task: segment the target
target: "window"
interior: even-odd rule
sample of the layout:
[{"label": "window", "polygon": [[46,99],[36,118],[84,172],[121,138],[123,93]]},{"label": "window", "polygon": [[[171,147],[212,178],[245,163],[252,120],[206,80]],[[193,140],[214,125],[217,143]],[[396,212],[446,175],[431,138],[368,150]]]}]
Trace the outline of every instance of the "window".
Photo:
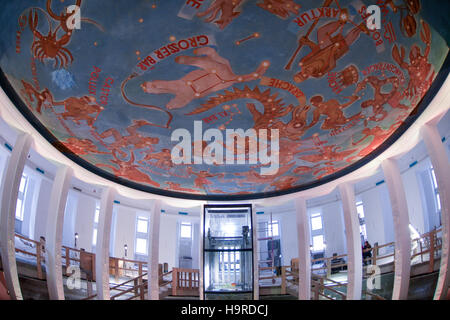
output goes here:
[{"label": "window", "polygon": [[360,201],[356,203],[356,206],[359,219],[360,229],[360,235],[362,236],[363,240],[366,240],[367,238],[367,234],[365,221],[364,208],[362,201]]},{"label": "window", "polygon": [[268,236],[277,237],[279,236],[279,222],[276,220],[273,221],[268,223],[268,232],[269,232]]},{"label": "window", "polygon": [[99,202],[97,202],[94,216],[94,228],[93,233],[92,246],[94,247],[96,246],[97,238],[97,234],[98,224],[99,220],[100,206]]},{"label": "window", "polygon": [[322,222],[322,218],[320,213],[315,213],[311,215],[311,228],[313,231],[322,229],[323,227]]},{"label": "window", "polygon": [[139,216],[137,222],[137,232],[140,233],[147,233],[148,231],[148,219],[145,217]]},{"label": "window", "polygon": [[326,247],[325,242],[323,226],[323,220],[321,212],[319,211],[320,212],[315,212],[311,214],[310,218],[311,228],[311,237],[312,241],[311,250],[315,252],[322,251],[324,251]]},{"label": "window", "polygon": [[430,172],[431,170],[432,184],[434,190],[435,198],[435,202],[438,214],[440,214],[441,210],[441,205],[440,198],[437,181],[433,166],[432,168],[431,166]]},{"label": "window", "polygon": [[148,216],[141,214],[137,213],[136,224],[136,231],[135,250],[135,254],[138,255],[144,255],[144,256],[148,255],[148,247],[147,242],[148,244],[149,224],[149,220]]},{"label": "window", "polygon": [[191,238],[192,234],[192,227],[190,223],[181,223],[180,232],[180,237],[183,238]]},{"label": "window", "polygon": [[137,238],[136,241],[136,250],[135,250],[137,254],[147,255],[147,239],[141,238]]},{"label": "window", "polygon": [[324,240],[324,236],[323,235],[313,236],[313,251],[323,251],[325,248]]},{"label": "window", "polygon": [[28,178],[26,174],[23,174],[21,178],[16,206],[16,211],[15,216],[17,220],[23,221],[24,215],[24,206],[26,190],[27,190]]}]

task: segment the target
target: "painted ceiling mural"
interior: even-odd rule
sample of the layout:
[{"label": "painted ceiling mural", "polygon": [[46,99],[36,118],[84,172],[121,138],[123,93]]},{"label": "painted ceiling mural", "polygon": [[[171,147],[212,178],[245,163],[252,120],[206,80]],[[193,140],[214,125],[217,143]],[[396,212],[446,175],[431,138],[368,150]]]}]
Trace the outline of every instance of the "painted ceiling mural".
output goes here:
[{"label": "painted ceiling mural", "polygon": [[[89,0],[22,0],[1,2],[0,51],[0,66],[6,80],[1,86],[10,85],[20,98],[17,107],[39,126],[44,136],[57,138],[55,146],[95,172],[146,190],[201,197],[258,195],[263,196],[294,191],[326,181],[356,167],[385,141],[412,115],[444,63],[448,50],[446,42],[423,13],[440,9],[430,7],[433,2],[414,0],[150,0],[115,1]],[[250,162],[252,148],[248,146],[243,151],[225,144],[226,129],[253,129],[261,141],[261,129],[268,129],[267,153],[278,156],[278,167],[268,175],[261,170],[269,165],[259,153],[260,161]],[[375,3],[381,8],[381,29],[369,30],[366,21],[370,15],[365,8]],[[243,155],[244,163],[208,162],[201,155],[225,156],[229,149],[234,156]],[[187,129],[193,140],[182,140],[194,148],[181,150],[180,141],[172,138],[176,129]],[[178,153],[190,159],[177,165],[170,156],[178,146]],[[215,150],[203,135],[208,129],[215,129]],[[278,131],[279,151],[273,146]],[[223,141],[218,140],[216,132],[223,132]]]}]

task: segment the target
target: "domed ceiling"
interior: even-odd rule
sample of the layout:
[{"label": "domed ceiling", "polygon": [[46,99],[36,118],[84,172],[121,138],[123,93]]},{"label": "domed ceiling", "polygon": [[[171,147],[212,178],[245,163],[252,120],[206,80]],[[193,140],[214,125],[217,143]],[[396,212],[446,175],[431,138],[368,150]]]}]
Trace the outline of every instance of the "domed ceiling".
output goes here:
[{"label": "domed ceiling", "polygon": [[[1,85],[17,107],[46,138],[71,159],[99,175],[134,188],[171,196],[204,199],[240,199],[269,196],[297,191],[327,182],[360,167],[392,143],[426,106],[420,104],[444,64],[448,50],[446,42],[433,25],[433,15],[446,15],[449,11],[439,7],[440,1],[398,0],[365,1],[361,0],[186,0],[180,1],[23,0],[1,2],[0,49]],[[370,30],[367,21],[372,13],[365,9],[372,3],[380,7],[380,29]],[[247,145],[236,146],[231,143],[232,132],[248,134]]]}]

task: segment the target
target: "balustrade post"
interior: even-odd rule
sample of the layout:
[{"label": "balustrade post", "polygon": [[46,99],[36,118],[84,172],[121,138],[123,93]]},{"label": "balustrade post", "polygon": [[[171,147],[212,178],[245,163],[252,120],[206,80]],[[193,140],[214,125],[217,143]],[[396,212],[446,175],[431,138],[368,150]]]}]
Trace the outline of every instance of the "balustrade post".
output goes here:
[{"label": "balustrade post", "polygon": [[70,252],[68,247],[65,247],[65,257],[66,271],[66,275],[69,275],[67,271],[68,266],[69,268],[70,262]]},{"label": "balustrade post", "polygon": [[41,264],[41,245],[40,243],[36,243],[36,249],[37,267],[37,274],[39,279],[43,279],[42,269]]},{"label": "balustrade post", "polygon": [[139,283],[138,279],[134,279],[133,281],[134,285],[134,290],[135,296],[138,296],[139,294]]},{"label": "balustrade post", "polygon": [[178,277],[178,273],[177,268],[173,268],[172,277],[172,296],[176,296],[177,294]]},{"label": "balustrade post", "polygon": [[118,282],[119,278],[119,259],[115,259],[114,267],[115,269],[115,281]]},{"label": "balustrade post", "polygon": [[374,265],[376,265],[377,261],[378,252],[379,248],[378,249],[378,244],[375,244],[372,250],[373,254],[372,252],[372,262],[370,262]]},{"label": "balustrade post", "polygon": [[435,230],[434,230],[429,233],[429,241],[430,245],[429,256],[429,271],[431,274],[434,270],[434,266],[435,244]]},{"label": "balustrade post", "polygon": [[327,278],[330,278],[331,276],[331,258],[326,258],[327,274]]}]

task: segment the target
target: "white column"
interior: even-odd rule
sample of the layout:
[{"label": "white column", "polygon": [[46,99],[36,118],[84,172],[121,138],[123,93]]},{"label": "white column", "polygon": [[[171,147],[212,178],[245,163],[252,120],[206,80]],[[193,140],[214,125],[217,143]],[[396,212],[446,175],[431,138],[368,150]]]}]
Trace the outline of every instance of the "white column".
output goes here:
[{"label": "white column", "polygon": [[64,287],[62,271],[62,256],[61,251],[64,216],[67,197],[73,170],[69,167],[65,166],[61,166],[57,171],[52,187],[48,209],[48,214],[46,224],[46,231],[45,235],[46,239],[46,276],[49,295],[50,300],[64,300]]},{"label": "white column", "polygon": [[298,237],[298,256],[299,288],[298,286],[299,297],[298,295],[299,300],[310,300],[311,296],[311,267],[310,244],[310,230],[308,216],[307,214],[306,201],[304,198],[297,198],[295,201],[296,218]]},{"label": "white column", "polygon": [[434,299],[446,299],[448,290],[450,283],[449,277],[450,259],[450,166],[448,157],[444,146],[442,143],[441,138],[436,126],[430,123],[431,124],[425,124],[422,128],[422,134],[431,162],[433,166],[437,181],[441,204],[442,238],[441,258],[439,276],[434,296]]},{"label": "white column", "polygon": [[393,218],[395,242],[395,257],[394,264],[395,270],[392,300],[407,300],[410,277],[411,253],[411,241],[409,229],[409,218],[406,197],[401,175],[397,163],[395,159],[390,158],[383,161],[382,166],[384,176],[389,192]]},{"label": "white column", "polygon": [[257,229],[257,218],[255,205],[253,204],[251,209],[252,211],[252,231],[253,253],[253,284],[254,290],[253,299],[255,300],[259,300],[259,269],[258,256],[259,248],[258,250]]},{"label": "white column", "polygon": [[150,229],[148,243],[148,283],[149,287],[147,297],[147,299],[152,300],[159,300],[159,238],[160,226],[161,204],[161,200],[155,200],[152,211],[151,215],[150,224]]},{"label": "white column", "polygon": [[200,249],[199,258],[199,298],[200,300],[204,300],[204,207],[205,206],[201,205],[200,210],[200,240],[199,251]]},{"label": "white column", "polygon": [[23,133],[18,136],[4,171],[1,187],[1,200],[0,223],[0,249],[4,274],[7,287],[10,293],[11,299],[19,300],[23,300],[18,275],[15,254],[15,213],[19,187],[23,170],[32,142],[32,138],[30,134]]},{"label": "white column", "polygon": [[96,287],[98,300],[110,300],[109,279],[109,250],[111,227],[113,203],[116,193],[115,189],[111,187],[107,187],[102,191],[97,235],[95,264],[96,272]]},{"label": "white column", "polygon": [[347,249],[347,271],[348,275],[347,296],[348,300],[361,300],[362,280],[362,250],[359,227],[359,220],[356,208],[353,184],[345,183],[338,186],[342,201],[346,237]]}]

